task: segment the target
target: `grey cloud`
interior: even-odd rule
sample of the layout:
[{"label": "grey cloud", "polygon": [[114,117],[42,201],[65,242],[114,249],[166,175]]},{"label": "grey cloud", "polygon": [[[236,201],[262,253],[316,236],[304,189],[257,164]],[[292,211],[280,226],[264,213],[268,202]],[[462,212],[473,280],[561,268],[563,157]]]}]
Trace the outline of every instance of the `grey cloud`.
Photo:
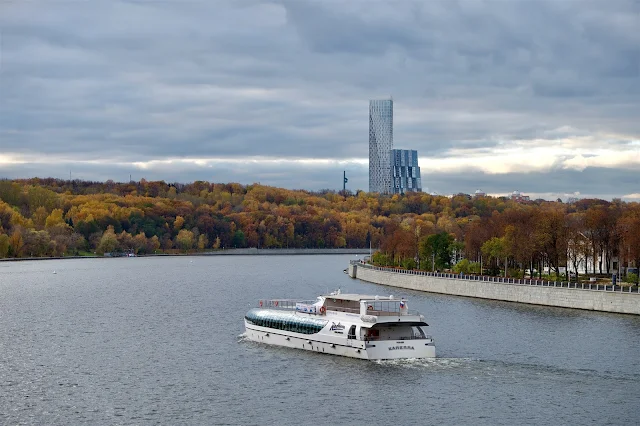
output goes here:
[{"label": "grey cloud", "polygon": [[637,30],[638,3],[633,0],[569,2],[562,0],[516,2],[474,1],[448,2],[345,2],[341,4],[303,1],[243,2],[28,2],[4,4],[0,24],[2,47],[0,69],[0,152],[55,154],[72,158],[111,161],[159,159],[173,157],[228,157],[257,156],[342,158],[367,158],[367,100],[392,94],[396,100],[395,137],[397,147],[417,149],[422,156],[437,158],[457,149],[476,156],[509,141],[547,140],[604,133],[621,134],[620,147],[640,137],[637,112],[640,107],[640,34]]},{"label": "grey cloud", "polygon": [[51,175],[42,173],[43,167],[53,171],[53,175],[68,180],[70,171],[72,179],[105,181],[109,179],[119,182],[129,181],[129,176],[136,181],[142,178],[149,180],[163,180],[167,182],[180,182],[185,183],[197,180],[206,180],[212,182],[238,182],[244,184],[257,183],[291,189],[304,189],[311,190],[330,189],[338,191],[342,189],[342,177],[345,170],[349,181],[346,187],[352,191],[369,186],[367,180],[368,173],[366,167],[358,164],[343,164],[335,163],[311,167],[304,164],[279,163],[267,164],[263,163],[243,164],[233,163],[202,166],[191,164],[157,164],[148,169],[141,169],[132,165],[111,165],[76,163],[60,163],[53,166],[34,163],[25,165],[0,168],[0,175],[13,178],[46,177]]},{"label": "grey cloud", "polygon": [[[336,8],[334,4],[325,4],[317,2],[284,1],[288,20],[296,29],[313,51],[324,54],[338,52],[352,54],[381,55],[392,46],[397,46],[405,49],[417,47],[421,41],[417,34],[402,26],[402,22],[394,19],[379,9],[393,9],[393,5],[384,3],[378,4],[378,12],[373,12],[367,3],[357,2],[342,5]],[[355,9],[348,13],[343,13],[350,8]],[[404,14],[403,18],[407,18],[409,14]]]},{"label": "grey cloud", "polygon": [[616,170],[590,167],[582,171],[555,169],[549,172],[511,173],[504,175],[490,175],[472,171],[465,173],[443,173],[431,174],[423,169],[422,174],[423,186],[444,195],[462,192],[472,194],[478,189],[482,189],[486,193],[507,195],[517,189],[525,195],[532,193],[556,194],[557,198],[567,194],[580,193],[582,198],[597,198],[608,199],[620,197],[626,194],[639,193],[640,189],[636,170]]}]

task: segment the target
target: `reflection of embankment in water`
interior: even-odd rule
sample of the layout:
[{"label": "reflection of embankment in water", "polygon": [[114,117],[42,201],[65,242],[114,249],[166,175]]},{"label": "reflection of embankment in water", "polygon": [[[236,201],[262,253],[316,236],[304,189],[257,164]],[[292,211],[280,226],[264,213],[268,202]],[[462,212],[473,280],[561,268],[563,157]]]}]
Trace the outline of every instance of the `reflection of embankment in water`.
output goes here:
[{"label": "reflection of embankment in water", "polygon": [[570,377],[586,377],[590,379],[598,377],[604,380],[640,381],[640,372],[631,374],[609,371],[610,370],[600,371],[592,369],[580,368],[575,369],[541,364],[522,363],[494,360],[483,360],[475,358],[436,358],[434,359],[416,359],[384,360],[370,361],[380,366],[394,368],[419,369],[425,371],[435,372],[448,371],[471,375],[475,378],[481,377],[510,378],[515,379],[534,376],[541,379],[564,380]]}]

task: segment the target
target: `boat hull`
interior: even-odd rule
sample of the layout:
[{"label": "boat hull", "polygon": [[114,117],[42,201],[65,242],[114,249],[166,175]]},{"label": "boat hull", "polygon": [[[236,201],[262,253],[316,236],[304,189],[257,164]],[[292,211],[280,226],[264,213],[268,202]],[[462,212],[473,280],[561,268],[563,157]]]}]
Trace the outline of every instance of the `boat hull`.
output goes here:
[{"label": "boat hull", "polygon": [[415,339],[403,341],[370,341],[352,340],[319,333],[309,335],[262,327],[251,324],[245,320],[246,337],[250,340],[261,343],[316,352],[361,359],[376,360],[422,358],[435,358],[435,346],[432,339]]}]

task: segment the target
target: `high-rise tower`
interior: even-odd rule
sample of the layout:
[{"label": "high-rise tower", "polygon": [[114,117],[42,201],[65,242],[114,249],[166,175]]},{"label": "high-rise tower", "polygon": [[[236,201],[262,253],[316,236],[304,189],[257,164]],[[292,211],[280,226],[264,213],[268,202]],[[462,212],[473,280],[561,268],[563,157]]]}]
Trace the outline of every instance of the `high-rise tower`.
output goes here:
[{"label": "high-rise tower", "polygon": [[388,100],[370,100],[369,113],[369,192],[375,192],[387,194],[392,193],[391,154],[393,147],[393,99]]},{"label": "high-rise tower", "polygon": [[422,192],[422,188],[420,172],[420,168],[418,165],[418,155],[416,150],[393,149],[391,152],[392,182],[392,193],[403,194],[410,192]]}]

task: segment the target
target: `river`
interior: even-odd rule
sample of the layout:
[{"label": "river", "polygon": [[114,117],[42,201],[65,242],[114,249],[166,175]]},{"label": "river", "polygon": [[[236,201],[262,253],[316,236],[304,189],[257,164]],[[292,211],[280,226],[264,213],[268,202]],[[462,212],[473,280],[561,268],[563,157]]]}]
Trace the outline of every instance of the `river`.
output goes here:
[{"label": "river", "polygon": [[[640,317],[528,305],[407,291],[353,280],[342,272],[354,255],[303,255],[299,256],[214,256],[55,260],[0,263],[0,424],[124,424],[361,425],[438,425],[591,424],[627,425],[640,423]],[[423,312],[437,347],[436,360],[370,362],[252,343],[243,338],[243,314],[261,298],[309,298],[339,287],[345,292],[407,296],[410,308]]]}]

